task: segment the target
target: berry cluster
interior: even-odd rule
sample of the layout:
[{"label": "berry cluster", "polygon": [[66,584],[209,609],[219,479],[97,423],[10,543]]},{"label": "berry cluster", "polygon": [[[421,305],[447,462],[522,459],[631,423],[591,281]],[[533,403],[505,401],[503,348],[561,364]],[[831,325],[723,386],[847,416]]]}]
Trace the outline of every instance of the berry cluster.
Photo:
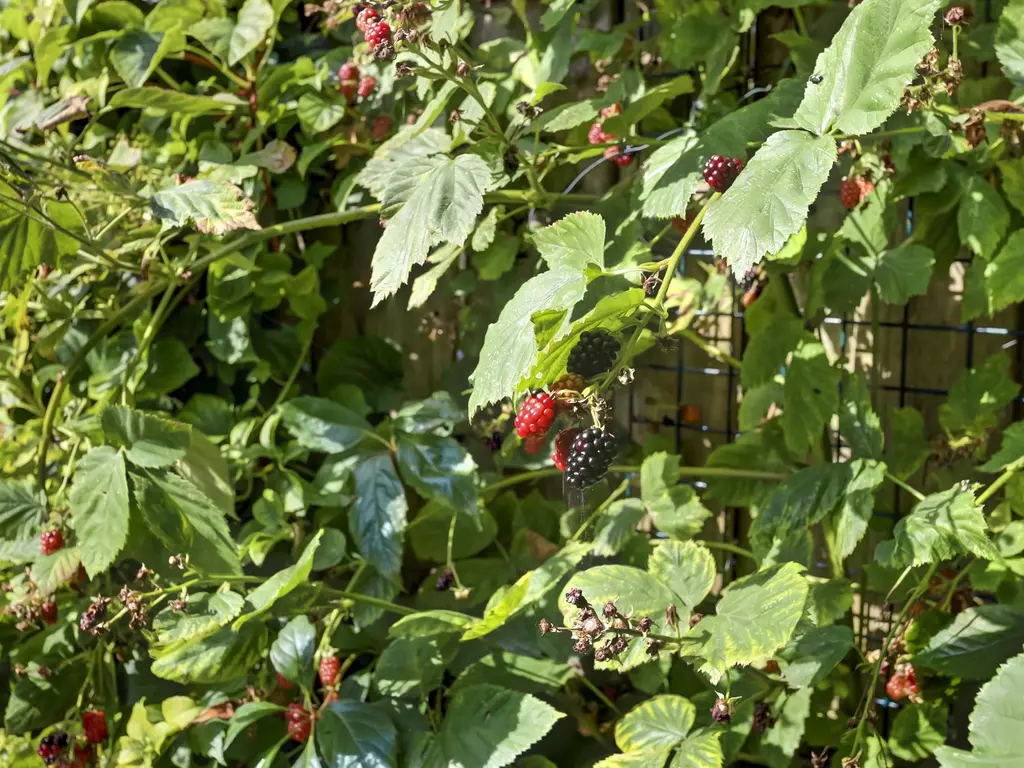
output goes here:
[{"label": "berry cluster", "polygon": [[356,96],[364,100],[372,95],[377,86],[377,80],[372,76],[365,76],[361,78],[358,67],[353,62],[345,62],[339,69],[338,73],[339,81],[339,90],[349,103],[354,103]]},{"label": "berry cluster", "polygon": [[64,544],[64,540],[63,535],[60,529],[54,529],[43,532],[40,536],[41,551],[43,555],[49,555],[63,548]]},{"label": "berry cluster", "polygon": [[582,431],[575,439],[565,461],[565,482],[571,487],[584,488],[599,482],[606,474],[617,452],[617,441],[614,435],[604,429],[592,427]]},{"label": "berry cluster", "polygon": [[305,742],[309,738],[312,728],[312,717],[311,713],[305,710],[300,702],[292,702],[288,704],[285,716],[287,723],[287,730],[288,734],[293,741],[300,742]]},{"label": "berry cluster", "polygon": [[[596,661],[610,661],[622,654],[628,647],[629,637],[639,635],[645,638],[648,654],[656,656],[661,646],[661,641],[649,635],[654,623],[647,617],[636,619],[621,613],[613,601],[606,602],[601,611],[604,621],[578,588],[569,588],[565,594],[566,602],[578,609],[571,627],[556,627],[543,618],[537,626],[542,635],[561,632],[570,632],[575,641],[573,651],[581,654],[592,650]],[[598,644],[604,638],[604,644]]]},{"label": "berry cluster", "polygon": [[96,710],[90,710],[82,713],[82,721],[83,731],[87,741],[91,744],[99,744],[106,740],[108,733],[108,728],[105,715],[102,711]]},{"label": "berry cluster", "polygon": [[886,684],[886,692],[891,701],[899,701],[909,697],[911,701],[915,701],[920,691],[913,666],[909,664],[897,665],[897,670],[889,679]]},{"label": "berry cluster", "polygon": [[620,348],[620,344],[618,340],[606,331],[601,330],[595,331],[584,331],[581,335],[579,340],[570,353],[567,362],[567,369],[569,373],[581,375],[584,379],[590,379],[611,369],[617,358]]},{"label": "berry cluster", "polygon": [[339,658],[335,656],[325,656],[320,661],[318,668],[318,677],[321,684],[325,687],[330,687],[334,685],[338,678],[341,664]]},{"label": "berry cluster", "polygon": [[743,162],[738,158],[727,158],[720,155],[713,155],[706,161],[703,171],[703,177],[706,183],[716,192],[725,193],[733,184],[743,168]]},{"label": "berry cluster", "polygon": [[[603,124],[605,119],[616,116],[622,112],[619,104],[614,104],[601,110],[600,119],[592,124],[588,133],[588,142],[592,145],[606,144],[616,141],[618,137],[603,130]],[[609,159],[622,169],[632,162],[632,155],[621,151],[619,147],[608,147],[604,153],[604,157]]]},{"label": "berry cluster", "polygon": [[842,204],[846,209],[851,210],[857,208],[864,199],[874,190],[875,186],[873,182],[862,176],[844,179],[840,187],[840,197]]},{"label": "berry cluster", "polygon": [[37,749],[37,753],[46,765],[52,765],[58,761],[62,752],[68,747],[69,739],[67,732],[55,732],[44,737],[41,741]]},{"label": "berry cluster", "polygon": [[516,431],[520,438],[527,439],[533,437],[543,437],[553,423],[555,416],[555,404],[552,398],[546,391],[535,391],[526,397],[514,422]]},{"label": "berry cluster", "polygon": [[380,19],[380,12],[374,8],[368,6],[359,11],[356,18],[356,26],[364,35],[364,39],[373,51],[376,58],[381,59],[389,59],[393,54],[393,48],[391,40],[392,29],[387,22]]}]

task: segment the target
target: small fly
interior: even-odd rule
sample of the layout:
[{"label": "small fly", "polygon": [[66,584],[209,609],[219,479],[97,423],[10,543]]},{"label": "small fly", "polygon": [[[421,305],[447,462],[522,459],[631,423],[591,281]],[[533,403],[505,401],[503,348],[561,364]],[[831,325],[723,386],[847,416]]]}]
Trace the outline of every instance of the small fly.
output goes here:
[{"label": "small fly", "polygon": [[810,78],[810,82],[815,85],[820,84],[823,80],[823,76],[819,73],[814,73]]}]

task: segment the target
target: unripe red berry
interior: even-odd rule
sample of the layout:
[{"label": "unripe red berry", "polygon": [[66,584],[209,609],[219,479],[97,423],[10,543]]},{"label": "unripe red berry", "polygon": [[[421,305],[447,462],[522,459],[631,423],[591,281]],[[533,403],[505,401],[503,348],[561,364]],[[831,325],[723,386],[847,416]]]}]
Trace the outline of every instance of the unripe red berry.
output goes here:
[{"label": "unripe red berry", "polygon": [[52,625],[57,622],[58,612],[56,603],[52,598],[42,605],[41,612],[41,617],[46,624]]},{"label": "unripe red berry", "polygon": [[278,672],[275,672],[277,687],[283,690],[287,690],[291,689],[294,685],[293,683]]},{"label": "unripe red berry", "polygon": [[376,90],[377,82],[375,78],[371,76],[365,76],[359,80],[357,93],[359,97],[364,99],[369,97]]},{"label": "unripe red berry", "polygon": [[608,147],[604,153],[604,157],[612,161],[617,166],[620,168],[626,168],[632,161],[632,155],[621,151],[618,147]]},{"label": "unripe red berry", "polygon": [[563,472],[566,470],[566,461],[574,442],[580,431],[579,429],[567,429],[560,432],[555,439],[555,448],[552,457],[553,462],[558,469]]},{"label": "unripe red berry", "polygon": [[82,713],[82,720],[83,730],[87,741],[93,744],[100,743],[106,740],[108,733],[108,729],[105,715],[102,711],[96,710],[90,710]]},{"label": "unripe red berry", "polygon": [[369,26],[380,18],[380,13],[374,8],[370,7],[366,7],[359,12],[356,17],[356,25],[359,30],[365,33]]},{"label": "unripe red berry", "polygon": [[737,178],[743,167],[742,161],[737,158],[726,158],[720,155],[713,155],[706,162],[703,171],[704,180],[716,192],[723,193],[729,189]]},{"label": "unripe red berry", "polygon": [[300,703],[296,702],[291,702],[288,706],[285,716],[287,721],[287,731],[292,740],[298,742],[305,742],[309,737],[312,727],[312,719],[311,714],[304,709]]},{"label": "unripe red berry", "polygon": [[53,529],[48,531],[43,532],[40,537],[41,550],[43,555],[49,555],[63,548],[64,544],[64,540],[63,535],[60,529]]},{"label": "unripe red berry", "polygon": [[616,103],[604,108],[600,111],[601,117],[605,119],[616,116],[621,114],[621,109],[620,104]]},{"label": "unripe red berry", "polygon": [[391,29],[389,24],[383,21],[379,21],[366,28],[364,35],[366,41],[371,48],[375,48],[380,44],[389,40],[391,36]]},{"label": "unripe red berry", "polygon": [[321,659],[318,670],[318,676],[321,683],[324,687],[330,687],[335,683],[338,677],[340,669],[340,660],[335,656],[329,656]]},{"label": "unripe red berry", "polygon": [[382,115],[374,118],[371,127],[371,136],[375,141],[379,141],[385,138],[391,132],[392,126],[392,120],[390,116]]},{"label": "unripe red berry", "polygon": [[542,391],[538,391],[528,395],[515,419],[515,426],[517,434],[522,438],[533,436],[543,436],[553,423],[555,416],[555,408],[554,401],[548,393]]},{"label": "unripe red berry", "polygon": [[851,210],[855,209],[862,201],[862,200],[874,190],[874,183],[863,177],[847,178],[841,183],[840,190],[840,198],[843,205],[846,209]]}]

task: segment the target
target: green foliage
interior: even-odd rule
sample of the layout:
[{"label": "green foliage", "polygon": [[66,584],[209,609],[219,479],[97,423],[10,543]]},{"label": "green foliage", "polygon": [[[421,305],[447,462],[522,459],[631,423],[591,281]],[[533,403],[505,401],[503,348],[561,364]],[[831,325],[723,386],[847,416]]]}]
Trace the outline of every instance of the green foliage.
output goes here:
[{"label": "green foliage", "polygon": [[[102,710],[110,732],[94,762],[124,768],[174,765],[489,768],[717,768],[741,762],[783,768],[830,752],[833,763],[1019,764],[1024,464],[1018,361],[1001,328],[1024,298],[1024,173],[1016,92],[1024,83],[1022,3],[1002,2],[960,24],[938,0],[668,0],[618,24],[596,0],[527,5],[456,2],[372,4],[393,31],[372,49],[354,18],[366,3],[289,4],[278,0],[106,2],[6,3],[0,45],[0,640],[4,652],[0,764],[39,766],[42,738],[62,731],[80,748],[85,710]],[[560,481],[570,430],[592,426],[618,438],[607,476],[583,490]],[[931,344],[933,323],[962,316],[969,359],[937,346],[934,365],[895,370],[895,340],[912,350]],[[557,398],[543,436],[518,419],[524,394],[540,388]],[[946,745],[949,717],[976,688],[970,732],[971,751]],[[728,189],[712,190],[702,171],[716,153],[746,164]],[[669,386],[677,367],[709,373],[721,396]],[[886,691],[892,718],[877,716],[887,674],[919,685]],[[583,334],[602,340],[607,359],[580,360]],[[740,407],[718,424],[714,404]]]}]

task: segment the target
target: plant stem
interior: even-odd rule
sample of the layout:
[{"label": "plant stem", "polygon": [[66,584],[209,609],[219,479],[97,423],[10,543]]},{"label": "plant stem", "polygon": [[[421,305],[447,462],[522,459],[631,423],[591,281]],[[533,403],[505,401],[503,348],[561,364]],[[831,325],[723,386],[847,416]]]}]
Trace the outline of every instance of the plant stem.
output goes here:
[{"label": "plant stem", "polygon": [[46,457],[53,430],[56,415],[63,393],[67,386],[68,382],[85,360],[89,353],[128,315],[135,311],[153,295],[164,289],[163,283],[156,282],[146,287],[144,292],[125,305],[100,325],[57,378],[44,414],[37,453],[37,475],[39,487],[45,489],[45,477]]},{"label": "plant stem", "polygon": [[[679,470],[679,478],[729,478],[770,481],[782,481],[787,477],[786,473],[741,469],[725,467],[708,467],[682,466]],[[562,475],[561,471],[553,467],[528,471],[507,477],[481,488],[481,494],[487,494],[522,483]],[[609,472],[624,473],[635,473],[640,471],[641,467],[636,465],[614,465],[609,468]]]},{"label": "plant stem", "polygon": [[896,485],[912,495],[917,501],[922,501],[926,498],[922,493],[897,477],[886,470],[885,477]]},{"label": "plant stem", "polygon": [[268,410],[268,414],[272,412],[282,404],[295,381],[312,345],[315,332],[311,331],[308,339],[304,342],[303,347],[297,360],[289,376],[275,400]]},{"label": "plant stem", "polygon": [[402,615],[411,615],[417,613],[415,609],[399,605],[386,600],[354,592],[326,587],[322,590],[333,597],[354,602],[370,605],[381,608],[388,611]]},{"label": "plant stem", "polygon": [[983,504],[987,501],[1012,478],[1014,474],[1018,471],[1019,467],[1012,464],[1010,467],[1006,468],[1002,474],[978,497],[976,501],[979,506]]},{"label": "plant stem", "polygon": [[591,514],[580,526],[569,540],[569,542],[575,542],[591,524],[595,520],[616,500],[625,492],[629,485],[629,480],[627,479],[622,481],[619,485]]},{"label": "plant stem", "polygon": [[711,202],[720,197],[720,193],[716,192],[700,210],[694,219],[671,255],[667,264],[665,277],[656,297],[656,303],[662,307],[670,285],[683,255],[698,231],[703,218]]},{"label": "plant stem", "polygon": [[697,542],[711,549],[716,549],[728,552],[745,557],[752,560],[758,560],[752,552],[737,545],[728,542],[711,540],[697,539]]},{"label": "plant stem", "polygon": [[710,343],[695,331],[689,328],[686,328],[679,332],[680,336],[692,342],[710,357],[723,363],[727,364],[737,370],[741,369],[742,366],[741,361],[719,348]]}]

